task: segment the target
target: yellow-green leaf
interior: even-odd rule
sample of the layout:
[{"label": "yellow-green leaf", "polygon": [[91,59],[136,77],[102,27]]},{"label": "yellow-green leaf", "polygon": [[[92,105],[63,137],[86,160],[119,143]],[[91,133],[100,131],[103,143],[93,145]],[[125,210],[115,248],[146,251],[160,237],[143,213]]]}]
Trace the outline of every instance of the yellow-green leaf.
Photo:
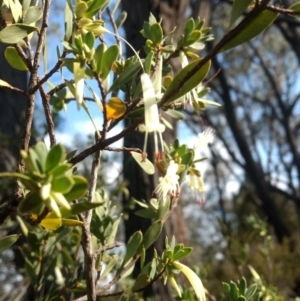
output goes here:
[{"label": "yellow-green leaf", "polygon": [[225,51],[232,48],[244,43],[252,39],[258,35],[274,22],[278,15],[278,13],[272,11],[266,10],[262,12],[249,24],[243,30],[227,43],[223,47],[220,52]]},{"label": "yellow-green leaf", "polygon": [[10,65],[12,67],[15,69],[22,71],[28,71],[28,68],[19,54],[15,48],[16,47],[10,46],[8,47],[7,47],[4,54],[7,61]]},{"label": "yellow-green leaf", "polygon": [[62,218],[61,221],[62,222],[62,226],[73,227],[78,226],[82,226],[83,224],[84,223],[78,220],[70,219],[66,219]]},{"label": "yellow-green leaf", "polygon": [[55,230],[59,228],[62,224],[62,220],[58,218],[46,218],[41,221],[40,225],[47,229],[51,230]]},{"label": "yellow-green leaf", "polygon": [[1,80],[0,81],[0,86],[5,87],[11,87],[11,85],[5,81]]},{"label": "yellow-green leaf", "polygon": [[174,267],[182,272],[188,279],[192,286],[199,301],[205,301],[206,299],[205,295],[205,291],[202,283],[200,279],[194,271],[185,265],[177,261],[175,261],[172,263]]}]

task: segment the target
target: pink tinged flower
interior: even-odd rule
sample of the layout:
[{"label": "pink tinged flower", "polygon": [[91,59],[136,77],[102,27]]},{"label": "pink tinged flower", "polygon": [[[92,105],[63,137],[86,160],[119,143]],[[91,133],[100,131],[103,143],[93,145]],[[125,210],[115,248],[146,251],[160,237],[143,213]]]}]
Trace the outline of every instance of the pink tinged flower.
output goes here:
[{"label": "pink tinged flower", "polygon": [[165,203],[167,199],[168,194],[169,195],[176,196],[180,189],[179,181],[178,183],[179,177],[179,175],[177,175],[178,169],[178,164],[171,160],[167,169],[166,174],[164,177],[160,177],[159,179],[159,183],[155,191],[158,195],[158,198],[162,200],[164,204]]},{"label": "pink tinged flower", "polygon": [[148,134],[154,132],[155,152],[155,157],[159,159],[158,142],[158,138],[159,136],[159,141],[163,151],[163,144],[162,133],[165,129],[164,125],[160,123],[158,107],[156,101],[156,95],[150,78],[148,74],[145,73],[141,75],[141,79],[143,94],[144,105],[145,115],[145,123],[139,126],[139,131],[145,132],[145,136],[143,152],[146,154],[146,150],[148,138]]}]

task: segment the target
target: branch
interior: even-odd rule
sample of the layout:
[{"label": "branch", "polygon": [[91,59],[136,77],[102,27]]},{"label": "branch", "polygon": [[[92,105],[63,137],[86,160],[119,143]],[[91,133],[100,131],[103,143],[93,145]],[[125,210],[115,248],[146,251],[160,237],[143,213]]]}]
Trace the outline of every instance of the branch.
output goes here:
[{"label": "branch", "polygon": [[142,150],[138,148],[129,148],[125,147],[119,148],[108,147],[110,146],[106,147],[103,149],[107,151],[120,152],[130,152],[132,151],[137,152],[142,154]]},{"label": "branch", "polygon": [[99,150],[104,150],[105,148],[106,147],[122,138],[126,135],[131,132],[140,124],[143,119],[144,118],[140,118],[134,123],[126,128],[118,134],[114,136],[103,141],[98,142],[92,146],[86,149],[77,155],[72,158],[72,159],[68,161],[73,165],[74,165],[80,162],[90,155],[94,153]]},{"label": "branch", "polygon": [[288,15],[299,16],[300,14],[300,10],[295,10],[287,9],[271,5],[269,5],[265,8],[268,10],[276,12],[281,14]]},{"label": "branch", "polygon": [[[84,252],[85,268],[85,272],[87,291],[87,301],[96,301],[96,296],[95,273],[95,256],[93,252],[92,239],[92,235],[90,231],[90,227],[92,216],[92,210],[89,210],[84,217],[82,213],[79,218],[83,221],[82,234],[82,247]],[[97,151],[94,156],[91,169],[91,176],[88,197],[88,202],[93,202],[94,195],[96,190],[99,169],[100,165],[101,151]],[[101,138],[96,136],[96,141]]]},{"label": "branch", "polygon": [[50,143],[51,147],[56,144],[55,132],[53,119],[52,116],[50,106],[49,104],[50,98],[49,94],[46,93],[42,85],[41,87],[40,85],[39,89],[42,100],[44,111],[47,123],[48,131],[50,139]]},{"label": "branch", "polygon": [[12,91],[17,92],[26,96],[28,96],[28,93],[23,90],[13,86],[12,87],[9,83],[9,86],[5,85],[2,85],[0,81],[0,88],[5,89],[11,90]]},{"label": "branch", "polygon": [[114,243],[110,243],[112,244],[105,245],[101,247],[97,250],[94,252],[94,256],[96,257],[102,253],[108,250],[113,249],[119,247],[123,245],[123,243],[115,242]]}]

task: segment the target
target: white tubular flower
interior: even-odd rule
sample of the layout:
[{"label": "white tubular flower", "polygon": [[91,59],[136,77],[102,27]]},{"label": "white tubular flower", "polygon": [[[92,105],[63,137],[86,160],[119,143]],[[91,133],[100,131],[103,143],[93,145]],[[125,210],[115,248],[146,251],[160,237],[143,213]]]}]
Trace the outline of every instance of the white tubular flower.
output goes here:
[{"label": "white tubular flower", "polygon": [[199,172],[199,175],[194,174],[190,174],[190,180],[188,185],[192,190],[196,190],[200,192],[200,193],[204,193],[205,192],[205,188],[203,179]]},{"label": "white tubular flower", "polygon": [[156,158],[159,157],[158,145],[157,132],[160,140],[161,147],[163,148],[163,141],[161,133],[165,130],[165,126],[159,122],[159,114],[158,107],[156,101],[156,97],[154,89],[150,78],[148,74],[145,73],[141,75],[141,81],[142,85],[143,95],[145,110],[145,124],[139,125],[139,131],[145,132],[145,136],[143,152],[146,153],[147,142],[148,138],[148,134],[152,132],[154,133],[155,149],[155,154]]},{"label": "white tubular flower", "polygon": [[159,179],[159,183],[155,191],[159,196],[159,199],[162,199],[163,203],[165,203],[167,198],[168,194],[175,195],[176,195],[180,188],[178,180],[179,180],[179,176],[177,174],[178,168],[178,164],[171,160],[167,169],[166,174],[164,177],[160,177]]},{"label": "white tubular flower", "polygon": [[162,97],[161,89],[162,87],[162,75],[163,59],[161,55],[158,59],[158,63],[156,67],[156,69],[154,75],[154,81],[153,85],[156,96],[156,97],[159,101]]},{"label": "white tubular flower", "polygon": [[188,186],[189,186],[191,190],[199,192],[201,196],[201,198],[200,200],[197,198],[199,204],[202,205],[205,203],[205,187],[203,179],[199,171],[197,170],[192,170],[191,172],[190,170],[189,181]]},{"label": "white tubular flower", "polygon": [[197,153],[197,151],[207,147],[207,146],[213,142],[214,136],[214,131],[211,127],[207,127],[203,132],[198,134],[198,138],[197,145],[195,146],[195,150]]}]

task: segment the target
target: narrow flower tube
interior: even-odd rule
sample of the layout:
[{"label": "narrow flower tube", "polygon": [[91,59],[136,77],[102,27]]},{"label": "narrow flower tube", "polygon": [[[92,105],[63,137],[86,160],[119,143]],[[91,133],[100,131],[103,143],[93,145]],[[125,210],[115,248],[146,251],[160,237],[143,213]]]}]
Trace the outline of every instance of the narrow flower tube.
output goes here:
[{"label": "narrow flower tube", "polygon": [[144,73],[141,75],[141,79],[143,94],[144,103],[145,117],[145,123],[139,126],[139,131],[145,132],[145,138],[143,151],[146,155],[146,151],[148,136],[148,134],[152,132],[154,133],[155,149],[156,157],[159,153],[158,148],[158,143],[157,134],[158,134],[161,146],[163,149],[163,141],[161,133],[165,130],[165,126],[159,122],[159,114],[158,107],[156,102],[156,98],[155,91],[152,84],[151,80],[148,74]]}]

